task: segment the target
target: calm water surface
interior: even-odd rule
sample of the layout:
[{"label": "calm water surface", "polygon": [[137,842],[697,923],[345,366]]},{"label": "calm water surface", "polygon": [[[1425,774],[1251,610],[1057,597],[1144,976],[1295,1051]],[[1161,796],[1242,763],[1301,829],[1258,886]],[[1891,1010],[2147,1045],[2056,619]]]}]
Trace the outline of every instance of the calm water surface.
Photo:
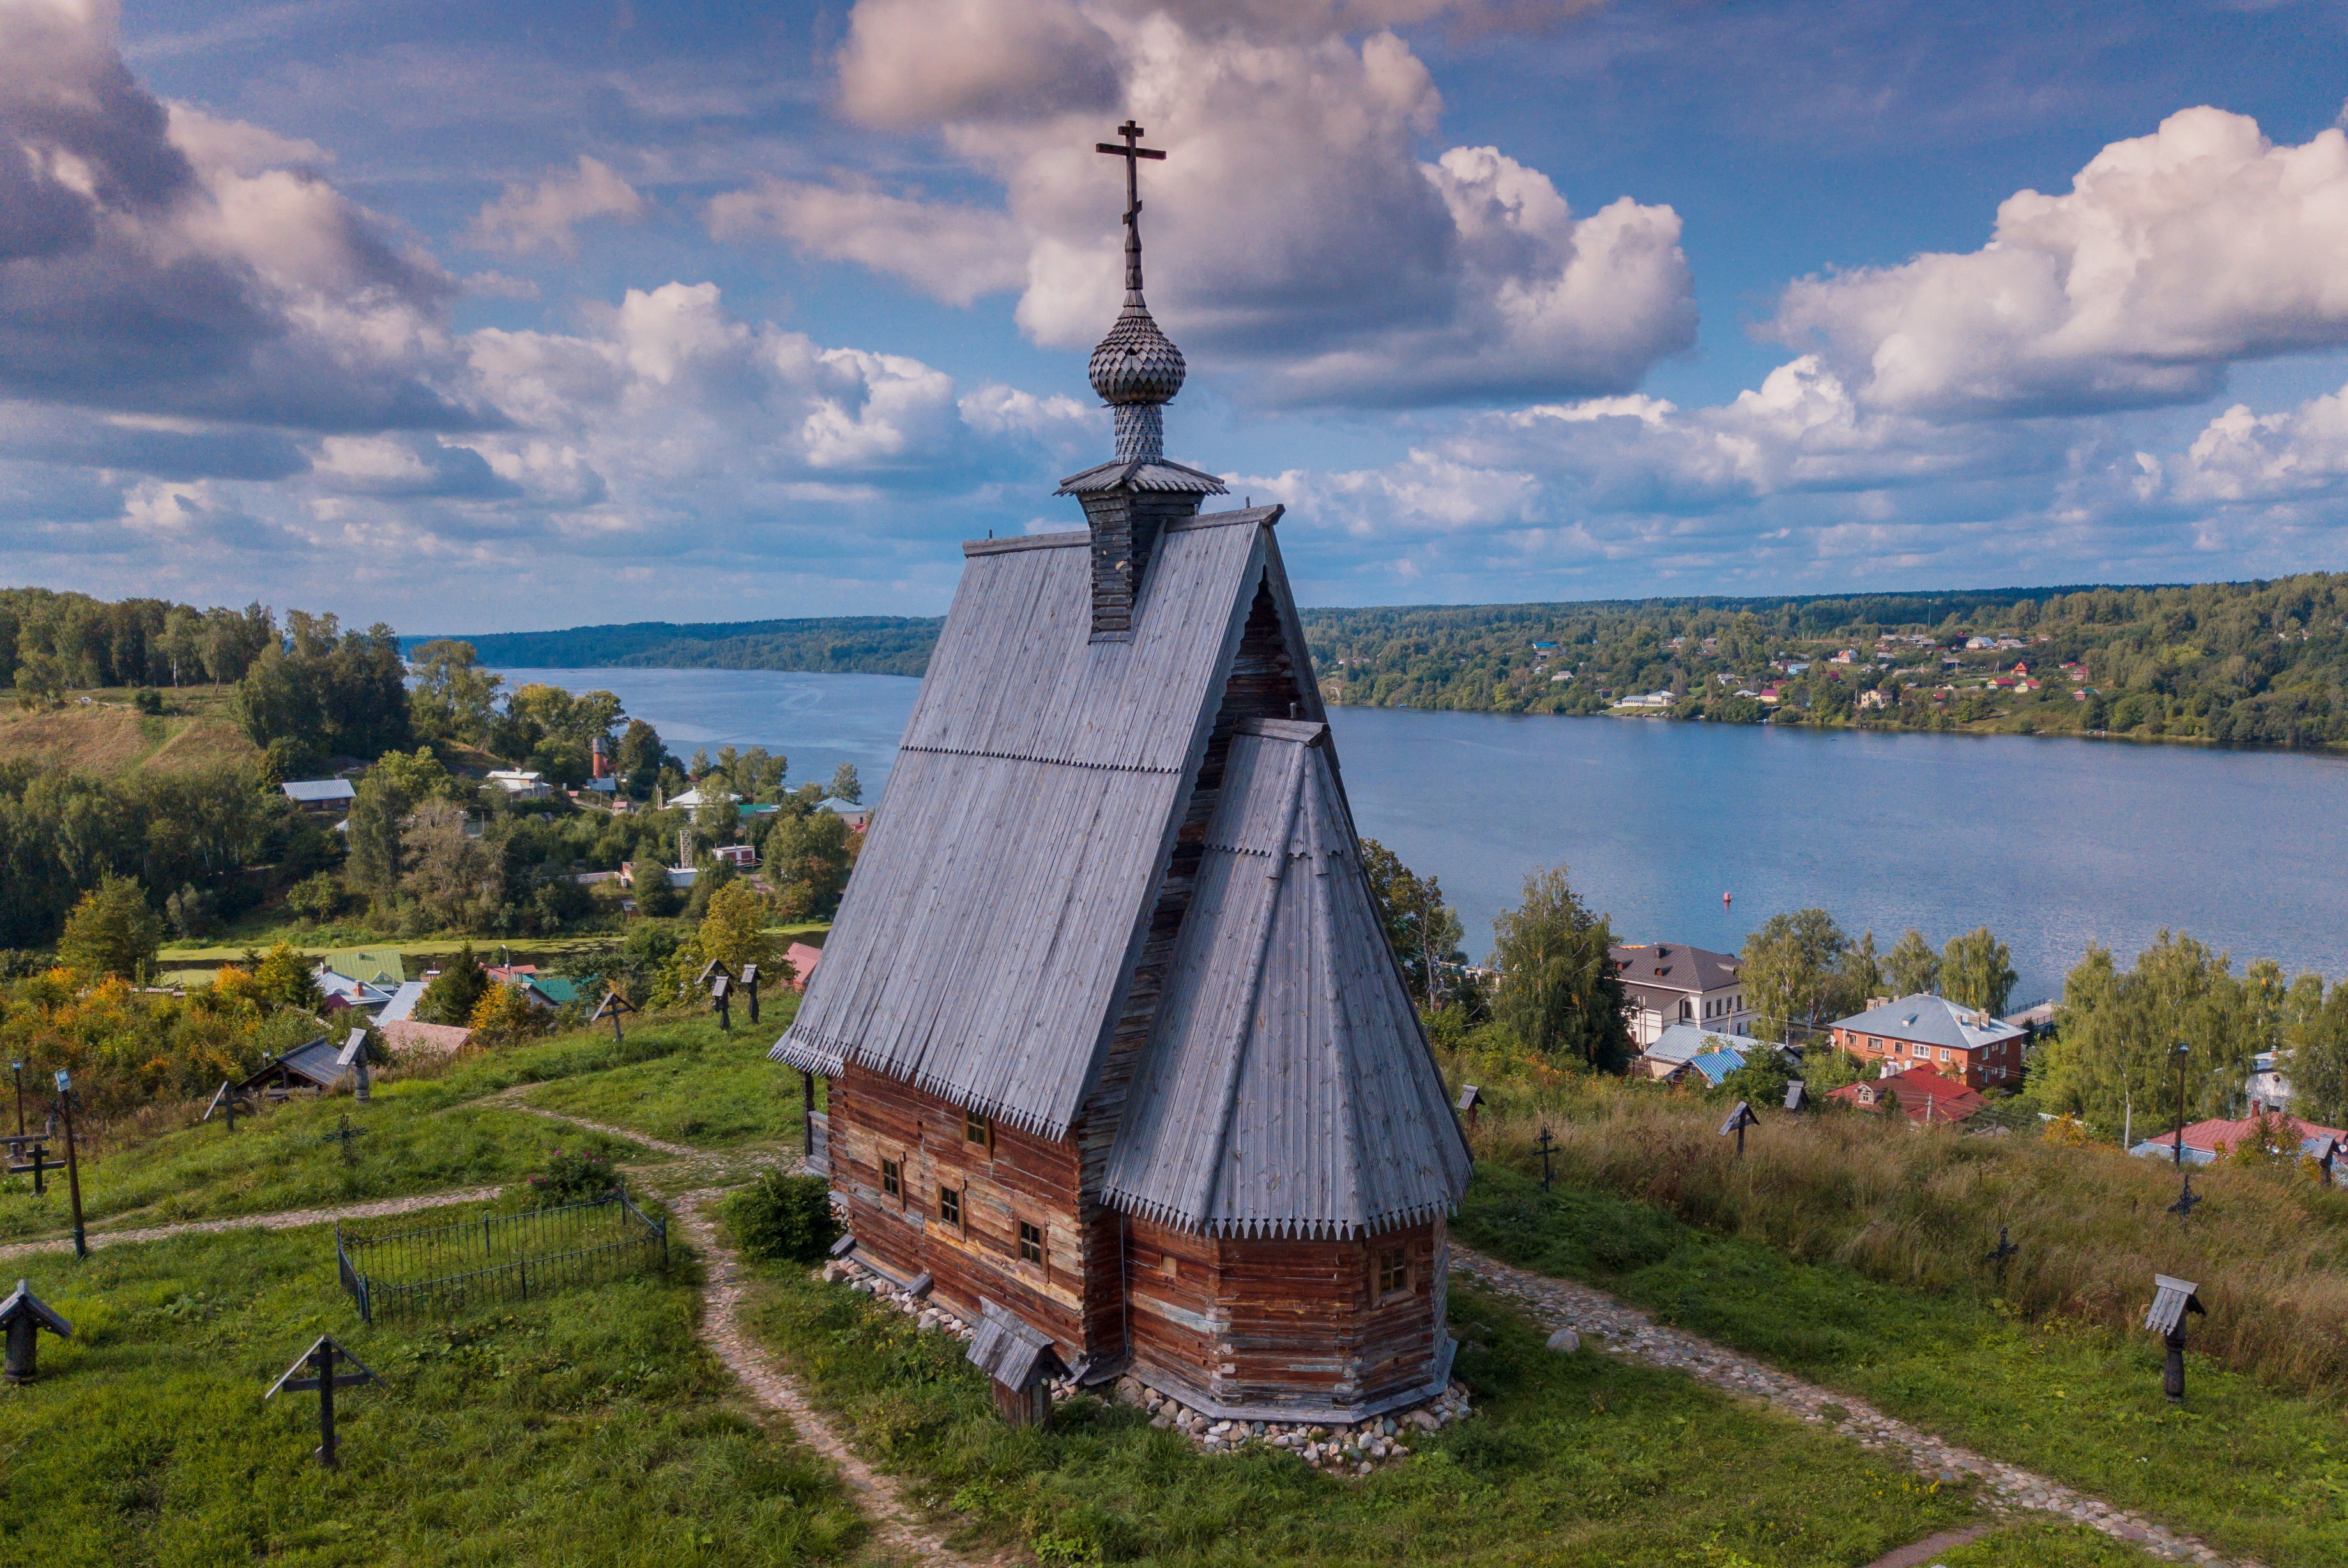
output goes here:
[{"label": "calm water surface", "polygon": [[[1985,923],[2013,946],[2022,1003],[2059,991],[2062,973],[2092,941],[2129,957],[2166,925],[2233,953],[2348,977],[2348,759],[2031,738],[1807,732],[1773,727],[1342,708],[1332,717],[1359,827],[1442,882],[1479,958],[1489,946],[1492,916],[1513,903],[1528,870],[1566,862],[1577,887],[1631,940],[1669,939],[1734,950],[1752,926],[1776,911],[1816,904],[1886,948],[1910,924],[1938,943]],[[759,744],[788,755],[792,781],[825,780],[839,760],[854,761],[876,800],[919,683],[901,677],[763,672],[609,669],[505,672],[510,678],[614,691],[676,750]]]}]

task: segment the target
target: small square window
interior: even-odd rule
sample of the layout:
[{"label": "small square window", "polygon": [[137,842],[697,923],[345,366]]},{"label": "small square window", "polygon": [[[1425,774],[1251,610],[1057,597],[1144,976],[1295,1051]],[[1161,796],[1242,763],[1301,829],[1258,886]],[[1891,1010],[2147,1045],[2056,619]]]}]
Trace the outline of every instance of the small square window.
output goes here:
[{"label": "small square window", "polygon": [[1175,1255],[1168,1253],[1161,1255],[1159,1267],[1162,1274],[1169,1278],[1179,1277],[1179,1261]]},{"label": "small square window", "polygon": [[967,1142],[983,1146],[991,1144],[991,1122],[988,1118],[973,1110],[965,1110],[965,1138]]},{"label": "small square window", "polygon": [[963,1194],[960,1190],[941,1186],[939,1193],[939,1217],[943,1223],[959,1229],[963,1224]]},{"label": "small square window", "polygon": [[1379,1257],[1378,1273],[1378,1287],[1381,1297],[1408,1290],[1408,1264],[1406,1248],[1394,1248],[1382,1251]]},{"label": "small square window", "polygon": [[1018,1223],[1018,1242],[1020,1261],[1041,1265],[1045,1262],[1044,1235],[1040,1227],[1023,1221]]},{"label": "small square window", "polygon": [[901,1166],[897,1161],[885,1159],[880,1161],[881,1185],[884,1195],[892,1198],[902,1199]]}]

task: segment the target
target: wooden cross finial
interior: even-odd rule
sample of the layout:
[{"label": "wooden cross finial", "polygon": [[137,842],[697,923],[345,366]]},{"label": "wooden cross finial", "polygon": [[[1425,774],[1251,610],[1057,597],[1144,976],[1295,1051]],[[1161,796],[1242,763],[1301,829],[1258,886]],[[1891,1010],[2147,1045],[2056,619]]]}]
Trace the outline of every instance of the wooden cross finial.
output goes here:
[{"label": "wooden cross finial", "polygon": [[1138,195],[1138,162],[1143,159],[1164,160],[1168,153],[1138,145],[1145,129],[1130,119],[1117,129],[1123,144],[1097,143],[1097,152],[1121,157],[1127,161],[1128,206],[1122,219],[1128,229],[1126,242],[1128,292],[1138,294],[1143,288],[1138,220],[1143,206]]}]

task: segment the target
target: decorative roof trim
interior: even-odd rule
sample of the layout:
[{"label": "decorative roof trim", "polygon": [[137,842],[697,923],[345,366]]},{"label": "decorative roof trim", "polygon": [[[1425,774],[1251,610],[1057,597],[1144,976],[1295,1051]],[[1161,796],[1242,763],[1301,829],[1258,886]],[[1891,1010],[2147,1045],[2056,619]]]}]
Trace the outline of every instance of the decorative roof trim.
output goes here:
[{"label": "decorative roof trim", "polygon": [[1125,487],[1139,490],[1199,494],[1227,494],[1228,487],[1216,476],[1163,458],[1151,460],[1117,459],[1103,463],[1062,480],[1056,495],[1075,495]]}]

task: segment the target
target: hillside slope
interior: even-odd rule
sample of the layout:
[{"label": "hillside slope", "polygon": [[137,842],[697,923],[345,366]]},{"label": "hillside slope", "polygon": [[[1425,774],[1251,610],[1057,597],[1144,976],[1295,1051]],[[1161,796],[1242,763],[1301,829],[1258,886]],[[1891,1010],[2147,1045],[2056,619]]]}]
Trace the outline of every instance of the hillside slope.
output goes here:
[{"label": "hillside slope", "polygon": [[113,777],[139,771],[191,772],[259,759],[260,752],[224,712],[220,701],[173,699],[187,711],[159,717],[139,715],[115,693],[88,701],[76,700],[58,711],[33,711],[0,706],[0,762],[23,759],[58,770]]}]

